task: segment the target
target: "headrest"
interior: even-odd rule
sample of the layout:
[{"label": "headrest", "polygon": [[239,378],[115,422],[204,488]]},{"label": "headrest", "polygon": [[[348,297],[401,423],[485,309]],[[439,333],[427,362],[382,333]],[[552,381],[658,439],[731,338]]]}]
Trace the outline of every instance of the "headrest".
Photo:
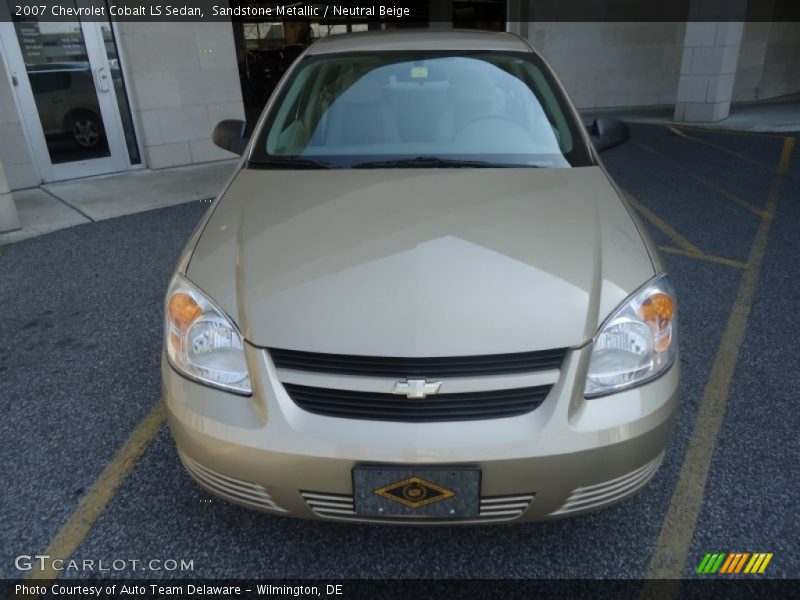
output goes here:
[{"label": "headrest", "polygon": [[494,102],[497,97],[497,91],[492,81],[483,71],[476,69],[459,69],[453,71],[451,81],[453,100],[458,103],[483,103],[488,104]]},{"label": "headrest", "polygon": [[346,90],[340,97],[340,101],[355,104],[376,104],[382,102],[385,75],[374,71],[365,75],[359,79]]}]

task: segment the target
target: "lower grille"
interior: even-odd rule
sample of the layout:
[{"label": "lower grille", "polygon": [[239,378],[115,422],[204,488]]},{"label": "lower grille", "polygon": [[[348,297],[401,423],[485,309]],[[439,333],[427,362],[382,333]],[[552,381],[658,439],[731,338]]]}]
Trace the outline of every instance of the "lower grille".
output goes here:
[{"label": "lower grille", "polygon": [[328,494],[316,492],[301,492],[301,495],[311,510],[316,514],[323,516],[355,516],[353,496],[349,495]]},{"label": "lower grille", "polygon": [[528,494],[524,495],[487,497],[482,498],[480,502],[480,518],[499,518],[512,519],[521,516],[529,506],[534,498],[534,494]]},{"label": "lower grille", "polygon": [[561,508],[551,514],[551,516],[559,516],[581,511],[591,510],[622,499],[632,494],[645,485],[657,471],[663,459],[663,453],[641,467],[623,476],[602,483],[575,489]]},{"label": "lower grille", "polygon": [[505,390],[432,395],[422,399],[410,399],[392,394],[320,388],[285,383],[284,387],[291,398],[299,407],[309,412],[326,416],[355,419],[412,422],[454,421],[499,418],[516,416],[532,411],[542,403],[551,389],[551,385]]},{"label": "lower grille", "polygon": [[[392,518],[368,518],[358,517],[355,512],[353,496],[341,494],[331,494],[319,492],[302,491],[301,495],[309,507],[316,515],[334,519],[388,521]],[[510,520],[519,517],[528,509],[534,498],[534,494],[520,494],[516,495],[486,497],[480,498],[480,509],[479,518],[470,520],[490,522]],[[444,522],[448,521],[443,519],[423,519],[419,522],[432,521],[434,520]]]},{"label": "lower grille", "polygon": [[257,484],[217,473],[194,460],[184,453],[179,451],[179,456],[184,466],[189,473],[201,486],[230,501],[238,503],[254,508],[282,512],[288,512],[276,504],[264,488]]}]

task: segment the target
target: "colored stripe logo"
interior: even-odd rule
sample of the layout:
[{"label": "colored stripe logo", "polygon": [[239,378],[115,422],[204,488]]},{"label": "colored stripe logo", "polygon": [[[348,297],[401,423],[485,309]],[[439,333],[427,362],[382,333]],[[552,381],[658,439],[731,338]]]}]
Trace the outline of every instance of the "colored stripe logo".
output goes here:
[{"label": "colored stripe logo", "polygon": [[696,570],[697,574],[763,574],[767,566],[773,557],[773,553],[707,553],[702,560]]}]

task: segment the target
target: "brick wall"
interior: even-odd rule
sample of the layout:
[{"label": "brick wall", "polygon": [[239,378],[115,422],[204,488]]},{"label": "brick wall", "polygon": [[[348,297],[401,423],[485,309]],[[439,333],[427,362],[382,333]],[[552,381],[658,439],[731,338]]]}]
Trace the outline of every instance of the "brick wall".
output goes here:
[{"label": "brick wall", "polygon": [[733,101],[750,101],[768,99],[792,93],[800,92],[800,23],[745,23],[733,93]]},{"label": "brick wall", "polygon": [[577,107],[581,109],[635,106],[673,105],[681,63],[685,23],[587,23],[543,22],[539,23],[527,23],[527,39],[549,62],[570,94]]},{"label": "brick wall", "polygon": [[244,118],[244,113],[231,23],[148,23],[126,22],[119,24],[119,42],[123,49],[127,83],[130,88],[147,166],[154,169],[230,158],[234,155],[215,147],[210,140],[213,127],[218,121],[228,118]]}]

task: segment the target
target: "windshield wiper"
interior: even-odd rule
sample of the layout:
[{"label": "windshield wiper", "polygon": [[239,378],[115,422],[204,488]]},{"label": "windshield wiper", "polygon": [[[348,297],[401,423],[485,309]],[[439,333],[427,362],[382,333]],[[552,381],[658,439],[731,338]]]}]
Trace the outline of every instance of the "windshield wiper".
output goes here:
[{"label": "windshield wiper", "polygon": [[392,159],[380,161],[373,161],[355,164],[350,167],[355,169],[388,168],[535,168],[536,165],[513,163],[500,163],[478,160],[449,159],[433,156],[419,156],[412,158],[396,159]]},{"label": "windshield wiper", "polygon": [[340,166],[314,159],[289,157],[283,158],[272,157],[268,159],[256,160],[249,161],[248,166],[253,166],[257,168],[274,169],[334,169],[341,168]]}]

